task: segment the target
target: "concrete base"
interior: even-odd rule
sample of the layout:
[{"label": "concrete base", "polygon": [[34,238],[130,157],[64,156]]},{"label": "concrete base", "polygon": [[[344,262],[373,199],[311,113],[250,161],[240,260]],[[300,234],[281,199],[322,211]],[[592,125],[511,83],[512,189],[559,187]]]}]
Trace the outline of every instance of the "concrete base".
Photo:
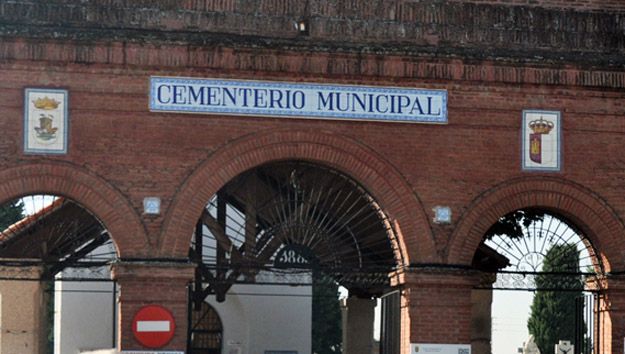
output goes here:
[{"label": "concrete base", "polygon": [[[22,280],[2,280],[0,284],[0,353],[30,353],[35,354],[44,353],[47,340],[47,336],[45,332],[46,304],[47,297],[44,291],[44,284],[38,281]],[[39,278],[40,270],[36,268],[13,268],[7,267],[7,269],[0,269],[0,274],[8,278]]]},{"label": "concrete base", "polygon": [[362,299],[355,297],[350,297],[343,301],[343,354],[355,354],[372,353],[373,347],[373,333],[374,311],[376,304],[376,299]]},{"label": "concrete base", "polygon": [[491,315],[492,301],[492,290],[488,289],[482,290],[472,290],[471,295],[472,312],[471,329],[471,338],[472,354],[491,354],[491,337],[492,319]]}]

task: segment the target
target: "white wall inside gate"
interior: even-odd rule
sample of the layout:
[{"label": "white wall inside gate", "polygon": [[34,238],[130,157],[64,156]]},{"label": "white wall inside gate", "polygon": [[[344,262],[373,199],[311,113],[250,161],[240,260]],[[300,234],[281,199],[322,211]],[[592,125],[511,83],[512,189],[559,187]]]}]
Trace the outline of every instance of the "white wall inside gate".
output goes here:
[{"label": "white wall inside gate", "polygon": [[212,295],[207,300],[215,309],[220,316],[224,330],[223,337],[223,354],[263,354],[267,351],[292,351],[301,354],[311,354],[312,286],[264,285],[239,285],[234,286],[228,291],[225,302],[219,304]]},{"label": "white wall inside gate", "polygon": [[88,350],[108,348],[114,347],[113,331],[114,327],[114,311],[113,296],[114,286],[112,282],[103,282],[83,281],[79,282],[61,281],[55,281],[54,306],[55,304],[54,323],[54,354],[75,354]]},{"label": "white wall inside gate", "polygon": [[[301,354],[311,354],[312,286],[266,285],[235,285],[228,291],[225,302],[219,304],[212,295],[207,300],[219,314],[224,328],[222,354],[263,354],[267,351],[292,351]],[[113,308],[113,284],[109,282],[79,282],[57,281],[55,285],[55,339],[54,354],[75,354],[90,350],[114,347],[113,338],[114,323]]]},{"label": "white wall inside gate", "polygon": [[[236,284],[228,291],[225,302],[218,303],[212,295],[206,299],[216,310],[222,322],[223,330],[222,354],[265,354],[265,351],[290,351],[299,354],[311,354],[312,316],[312,287],[308,285],[302,286],[278,285],[258,285]],[[55,333],[54,354],[75,354],[92,350],[112,348],[115,346],[113,337],[114,325],[113,283],[109,282],[79,281],[64,281],[56,280],[55,285],[55,312],[54,317]],[[71,277],[81,277],[77,273]],[[304,282],[311,280],[305,277]]]}]

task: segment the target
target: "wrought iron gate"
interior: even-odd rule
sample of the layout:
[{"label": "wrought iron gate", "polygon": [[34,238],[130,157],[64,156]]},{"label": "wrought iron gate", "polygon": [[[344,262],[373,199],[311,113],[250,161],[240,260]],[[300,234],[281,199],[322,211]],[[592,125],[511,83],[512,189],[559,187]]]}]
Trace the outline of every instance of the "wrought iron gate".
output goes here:
[{"label": "wrought iron gate", "polygon": [[212,306],[205,302],[200,303],[196,309],[190,296],[188,304],[189,308],[188,315],[188,327],[187,346],[189,354],[221,354],[223,345],[223,327],[220,317]]},{"label": "wrought iron gate", "polygon": [[601,317],[600,305],[602,298],[599,293],[594,293],[577,298],[575,312],[576,310],[575,326],[576,330],[575,335],[575,354],[599,354],[601,346]]},{"label": "wrought iron gate", "polygon": [[[331,168],[301,161],[286,161],[267,164],[242,173],[223,187],[208,201],[198,221],[189,252],[190,259],[197,264],[196,276],[191,291],[191,301],[197,310],[210,294],[222,303],[233,286],[241,284],[267,285],[312,286],[311,278],[318,280],[320,274],[348,290],[351,295],[365,297],[379,297],[392,289],[389,276],[403,261],[393,224],[373,197],[353,179]],[[398,344],[399,324],[389,324],[391,339]],[[388,354],[395,354],[399,351],[387,351]],[[393,310],[393,314],[399,315],[399,310]],[[388,303],[387,311],[394,307]]]},{"label": "wrought iron gate", "polygon": [[381,298],[382,309],[381,316],[381,321],[380,350],[380,354],[396,354],[400,353],[401,316],[401,291],[397,290],[384,295]]},{"label": "wrought iron gate", "polygon": [[[497,290],[519,290],[532,291],[543,299],[558,297],[562,304],[569,304],[570,309],[567,316],[552,316],[563,318],[558,324],[575,322],[575,338],[571,338],[573,329],[569,326],[553,327],[561,330],[558,335],[566,336],[560,340],[572,340],[577,354],[600,354],[601,325],[599,306],[602,300],[601,278],[606,274],[600,258],[590,239],[577,227],[563,216],[542,209],[521,209],[505,215],[488,231],[473,260],[473,268],[483,272],[482,282],[478,288]],[[532,334],[532,321],[538,321],[533,324],[534,331],[538,331],[537,323],[544,323],[550,315],[541,315],[537,312],[538,319],[528,320],[528,327]],[[549,352],[554,349],[551,345]]]}]

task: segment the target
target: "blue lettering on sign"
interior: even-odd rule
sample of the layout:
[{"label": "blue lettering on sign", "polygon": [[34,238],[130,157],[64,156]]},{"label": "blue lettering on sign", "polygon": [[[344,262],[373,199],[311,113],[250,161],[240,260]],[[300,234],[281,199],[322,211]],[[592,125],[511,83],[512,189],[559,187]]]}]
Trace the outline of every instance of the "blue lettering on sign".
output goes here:
[{"label": "blue lettering on sign", "polygon": [[150,111],[176,112],[283,117],[300,117],[313,118],[432,123],[447,123],[447,91],[388,87],[329,85],[306,83],[293,83],[262,81],[152,77],[150,81]]}]

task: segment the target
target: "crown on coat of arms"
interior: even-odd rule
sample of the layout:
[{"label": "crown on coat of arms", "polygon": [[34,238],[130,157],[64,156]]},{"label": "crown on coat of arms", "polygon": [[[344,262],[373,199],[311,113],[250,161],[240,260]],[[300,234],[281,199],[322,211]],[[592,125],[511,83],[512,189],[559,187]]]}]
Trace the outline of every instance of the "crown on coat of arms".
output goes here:
[{"label": "crown on coat of arms", "polygon": [[530,121],[528,125],[531,130],[536,134],[548,134],[554,127],[554,123],[546,120],[541,116],[540,119],[536,120]]},{"label": "crown on coat of arms", "polygon": [[33,101],[32,101],[34,105],[37,109],[50,110],[56,109],[59,106],[60,102],[46,96],[43,98],[39,98]]}]

